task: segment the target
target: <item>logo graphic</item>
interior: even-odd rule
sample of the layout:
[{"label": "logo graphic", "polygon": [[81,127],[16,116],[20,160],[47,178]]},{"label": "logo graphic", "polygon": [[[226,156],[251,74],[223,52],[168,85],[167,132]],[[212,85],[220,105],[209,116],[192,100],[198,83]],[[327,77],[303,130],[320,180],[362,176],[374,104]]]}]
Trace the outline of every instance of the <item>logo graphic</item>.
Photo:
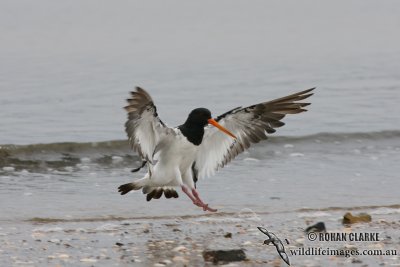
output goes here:
[{"label": "logo graphic", "polygon": [[[263,245],[264,244],[268,245],[272,243],[275,247],[278,253],[284,262],[290,266],[290,263],[288,255],[286,254],[284,246],[282,242],[274,233],[270,232],[266,229],[262,227],[257,227],[261,232],[268,236],[268,239],[264,241]],[[289,244],[288,240],[286,238],[285,241]]]}]

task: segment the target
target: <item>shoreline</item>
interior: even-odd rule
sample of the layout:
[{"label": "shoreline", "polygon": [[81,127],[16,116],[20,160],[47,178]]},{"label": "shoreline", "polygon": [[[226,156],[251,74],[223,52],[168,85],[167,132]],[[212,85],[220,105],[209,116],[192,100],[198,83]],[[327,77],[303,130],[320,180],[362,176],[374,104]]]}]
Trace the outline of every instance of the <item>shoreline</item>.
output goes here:
[{"label": "shoreline", "polygon": [[[366,209],[356,209],[353,213],[364,212],[371,214],[372,222],[345,226],[340,223],[345,210],[324,210],[300,211],[281,213],[252,213],[188,216],[162,218],[122,219],[103,221],[99,220],[63,221],[25,221],[15,225],[1,226],[0,231],[1,248],[0,253],[4,266],[36,266],[49,265],[72,266],[143,266],[207,266],[213,263],[205,262],[202,253],[207,249],[243,249],[247,257],[245,261],[229,263],[229,266],[285,266],[276,252],[275,247],[262,245],[266,237],[256,229],[260,226],[265,227],[290,244],[285,244],[286,252],[303,248],[314,247],[337,249],[387,249],[400,251],[399,233],[400,226],[398,205],[390,205],[395,208],[382,207]],[[335,266],[339,264],[347,265],[356,262],[361,262],[366,266],[376,266],[380,264],[395,264],[399,262],[400,256],[359,256],[355,257],[337,256],[289,256],[291,263],[296,266]],[[351,232],[378,232],[383,239],[376,242],[310,242],[304,232],[305,227],[320,221],[326,224],[328,232],[346,233]]]}]

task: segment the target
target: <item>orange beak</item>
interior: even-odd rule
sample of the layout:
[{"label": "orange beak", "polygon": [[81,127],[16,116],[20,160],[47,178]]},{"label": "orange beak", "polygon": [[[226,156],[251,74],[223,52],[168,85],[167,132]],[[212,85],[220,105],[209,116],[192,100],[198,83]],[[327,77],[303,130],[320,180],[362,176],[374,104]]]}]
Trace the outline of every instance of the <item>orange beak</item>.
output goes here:
[{"label": "orange beak", "polygon": [[223,132],[232,137],[235,139],[237,139],[237,137],[228,130],[219,124],[218,122],[211,118],[212,119],[208,119],[208,123],[216,127]]}]

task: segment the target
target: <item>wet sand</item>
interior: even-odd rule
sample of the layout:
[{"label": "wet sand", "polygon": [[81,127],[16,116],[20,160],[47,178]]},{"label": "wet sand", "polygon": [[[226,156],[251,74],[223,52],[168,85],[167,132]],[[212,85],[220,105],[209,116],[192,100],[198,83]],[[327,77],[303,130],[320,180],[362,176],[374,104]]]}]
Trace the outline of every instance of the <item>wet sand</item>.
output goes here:
[{"label": "wet sand", "polygon": [[[359,263],[359,266],[400,266],[400,256],[292,256],[288,250],[312,247],[320,247],[334,249],[365,249],[400,250],[400,231],[399,206],[348,209],[300,210],[291,212],[269,213],[255,213],[248,209],[235,213],[221,213],[179,217],[119,218],[96,218],[80,220],[56,220],[37,218],[15,224],[11,222],[3,224],[0,228],[0,244],[1,266],[212,266],[213,262],[205,262],[202,255],[205,249],[244,249],[248,260],[238,262],[231,262],[226,266],[287,266],[278,255],[274,246],[262,244],[267,237],[257,230],[257,226],[261,226],[276,234],[283,241],[292,266],[348,266]],[[304,231],[306,227],[322,220],[326,225],[328,232],[348,233],[353,232],[370,232],[379,233],[380,240],[375,242],[333,242],[309,241]],[[372,222],[343,226],[341,220],[347,210],[354,213],[365,212],[372,216]]]}]

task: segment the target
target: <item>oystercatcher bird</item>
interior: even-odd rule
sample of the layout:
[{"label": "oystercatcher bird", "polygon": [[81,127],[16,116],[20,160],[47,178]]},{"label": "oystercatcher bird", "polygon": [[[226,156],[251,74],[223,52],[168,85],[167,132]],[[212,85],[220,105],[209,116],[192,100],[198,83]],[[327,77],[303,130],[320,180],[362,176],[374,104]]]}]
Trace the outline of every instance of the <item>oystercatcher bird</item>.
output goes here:
[{"label": "oystercatcher bird", "polygon": [[244,108],[240,107],[235,108],[213,119],[209,110],[205,108],[197,108],[191,111],[186,121],[181,125],[172,129],[162,122],[157,113],[157,109],[150,95],[142,88],[136,86],[136,91],[131,92],[131,98],[127,100],[128,104],[125,108],[128,114],[128,119],[125,126],[131,147],[142,157],[142,166],[132,171],[134,172],[147,165],[148,170],[144,177],[133,182],[119,186],[119,192],[123,195],[133,190],[142,189],[143,193],[147,195],[147,200],[158,199],[164,194],[166,198],[177,198],[178,194],[174,188],[179,187],[191,199],[194,204],[200,207],[205,211],[216,211],[203,202],[196,188],[196,184],[199,178],[210,176],[217,170],[223,167],[252,144],[267,139],[267,135],[274,133],[275,129],[284,125],[282,121],[286,114],[296,114],[307,110],[303,108],[311,103],[296,102],[311,97],[313,88],[270,101],[249,106]]}]

